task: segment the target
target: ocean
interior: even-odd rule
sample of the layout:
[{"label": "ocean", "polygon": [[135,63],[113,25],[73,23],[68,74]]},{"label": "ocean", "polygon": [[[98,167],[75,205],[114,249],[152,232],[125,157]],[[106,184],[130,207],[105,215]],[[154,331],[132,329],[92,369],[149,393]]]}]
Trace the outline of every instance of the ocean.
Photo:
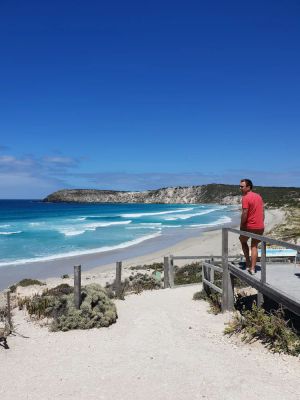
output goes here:
[{"label": "ocean", "polygon": [[45,203],[35,200],[0,200],[0,267],[19,265],[35,262],[40,262],[98,253],[104,253],[137,246],[142,243],[156,239],[156,243],[171,243],[173,239],[179,240],[196,235],[203,231],[229,224],[236,212],[236,207],[211,204],[93,204]]}]

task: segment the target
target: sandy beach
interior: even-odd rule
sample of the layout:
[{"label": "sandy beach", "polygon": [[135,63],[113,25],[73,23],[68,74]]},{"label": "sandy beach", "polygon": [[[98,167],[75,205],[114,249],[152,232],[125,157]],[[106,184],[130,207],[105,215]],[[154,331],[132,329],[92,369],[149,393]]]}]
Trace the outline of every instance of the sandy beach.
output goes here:
[{"label": "sandy beach", "polygon": [[[124,302],[117,299],[118,322],[108,328],[53,333],[29,320],[26,312],[15,309],[13,315],[16,334],[9,336],[9,350],[0,349],[2,371],[0,385],[0,396],[2,400],[47,399],[104,399],[111,397],[117,400],[125,399],[207,399],[216,400],[245,398],[250,399],[299,399],[297,383],[300,378],[299,359],[291,356],[272,354],[259,343],[245,344],[238,338],[223,336],[223,330],[231,314],[212,315],[207,312],[208,306],[206,302],[192,300],[193,294],[201,289],[201,284],[184,287],[147,292],[127,296]],[[134,259],[124,261],[125,271],[128,266],[162,261],[163,255],[219,255],[221,247],[221,230],[208,232],[199,238],[192,238],[161,251]],[[91,282],[104,283],[114,278],[114,265],[96,268],[83,274],[83,284]],[[279,210],[268,210],[266,218],[267,232],[284,220],[284,213]],[[237,237],[230,235],[230,254],[238,254],[240,249]],[[46,281],[49,287],[62,282],[62,278],[51,278]],[[19,290],[24,294],[39,290],[38,286]]]}]

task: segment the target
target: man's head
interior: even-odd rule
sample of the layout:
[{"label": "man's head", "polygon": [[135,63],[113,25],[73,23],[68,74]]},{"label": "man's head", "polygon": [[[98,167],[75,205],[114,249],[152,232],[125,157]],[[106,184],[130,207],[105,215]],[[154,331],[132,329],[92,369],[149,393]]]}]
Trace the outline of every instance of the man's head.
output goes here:
[{"label": "man's head", "polygon": [[248,193],[248,192],[252,190],[253,186],[252,181],[249,179],[242,179],[240,182],[240,189],[242,193],[242,195],[244,195]]}]

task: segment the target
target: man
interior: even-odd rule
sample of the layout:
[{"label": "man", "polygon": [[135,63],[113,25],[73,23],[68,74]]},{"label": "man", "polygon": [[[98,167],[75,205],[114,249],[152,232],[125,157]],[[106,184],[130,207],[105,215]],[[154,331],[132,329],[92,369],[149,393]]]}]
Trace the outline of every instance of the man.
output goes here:
[{"label": "man", "polygon": [[[240,182],[240,189],[242,193],[242,209],[240,229],[248,232],[257,234],[262,235],[264,231],[264,206],[263,201],[260,195],[256,193],[252,192],[253,185],[250,179],[242,179]],[[248,237],[240,235],[240,240],[245,257],[246,261],[246,265],[248,272],[252,275],[256,272],[255,268],[258,254],[257,246],[260,241],[256,239],[251,239],[251,261],[249,254]]]}]

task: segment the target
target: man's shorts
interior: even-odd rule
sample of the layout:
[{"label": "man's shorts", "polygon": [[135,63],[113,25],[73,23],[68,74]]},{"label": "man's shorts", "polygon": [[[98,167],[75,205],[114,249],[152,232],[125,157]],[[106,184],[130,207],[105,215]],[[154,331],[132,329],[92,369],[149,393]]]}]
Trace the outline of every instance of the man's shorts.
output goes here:
[{"label": "man's shorts", "polygon": [[[248,228],[246,229],[242,229],[247,232],[252,233],[259,235],[263,235],[264,231],[264,229],[252,229]],[[249,237],[241,235],[239,238],[242,243],[246,243],[249,239]],[[260,240],[254,239],[252,238],[250,242],[255,244],[260,242]]]}]

